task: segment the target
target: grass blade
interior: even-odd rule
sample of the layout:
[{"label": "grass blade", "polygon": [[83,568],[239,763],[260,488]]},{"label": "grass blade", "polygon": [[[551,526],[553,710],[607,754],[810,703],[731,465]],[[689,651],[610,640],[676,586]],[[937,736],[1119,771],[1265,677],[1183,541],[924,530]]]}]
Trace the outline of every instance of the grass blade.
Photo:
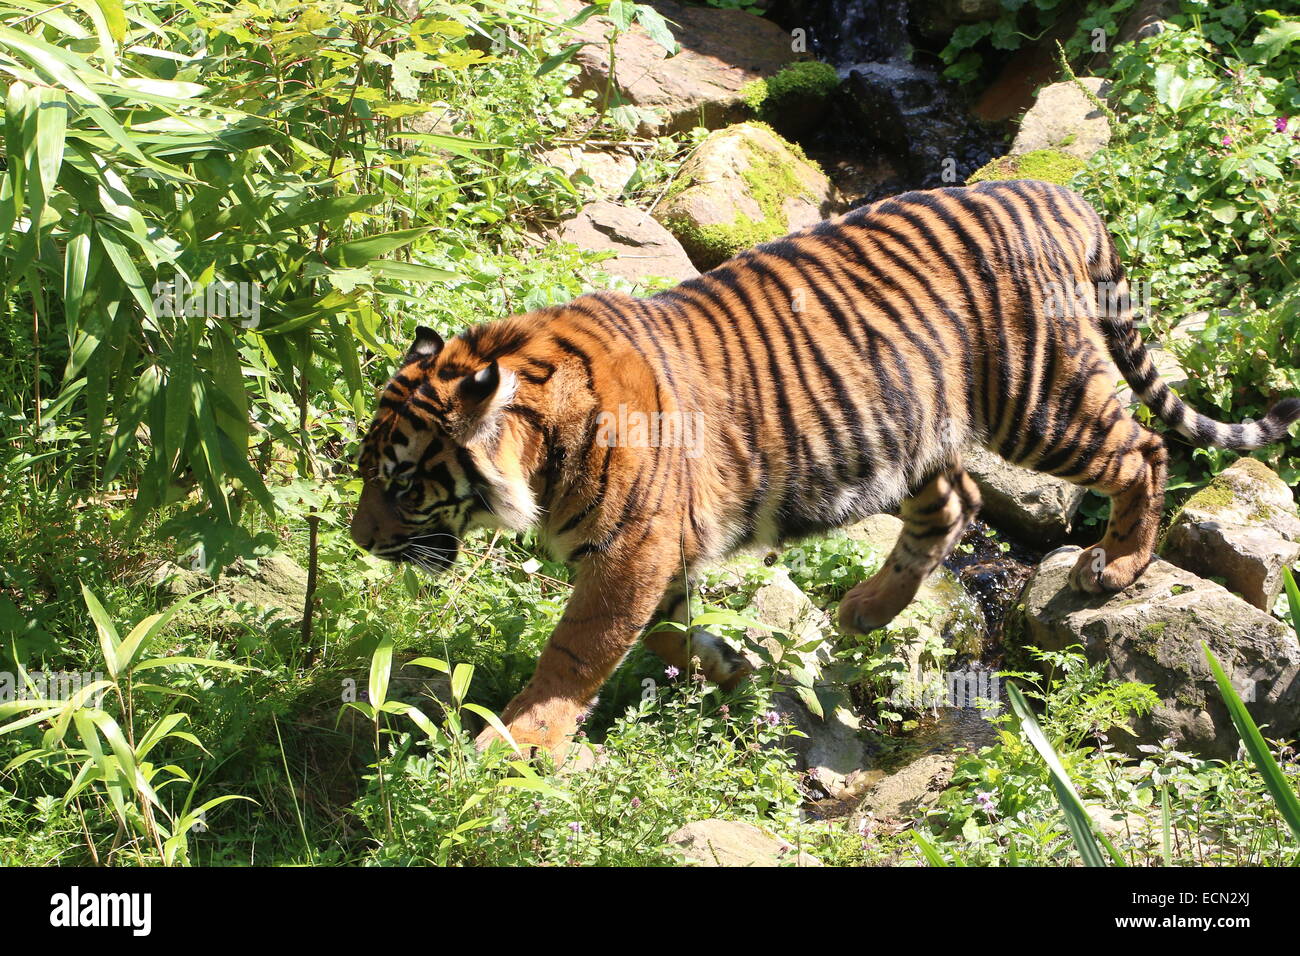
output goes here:
[{"label": "grass blade", "polygon": [[1286,821],[1296,840],[1300,843],[1300,802],[1238,694],[1233,687],[1221,664],[1203,641],[1202,646],[1232,720],[1250,756],[1260,773],[1281,815]]}]

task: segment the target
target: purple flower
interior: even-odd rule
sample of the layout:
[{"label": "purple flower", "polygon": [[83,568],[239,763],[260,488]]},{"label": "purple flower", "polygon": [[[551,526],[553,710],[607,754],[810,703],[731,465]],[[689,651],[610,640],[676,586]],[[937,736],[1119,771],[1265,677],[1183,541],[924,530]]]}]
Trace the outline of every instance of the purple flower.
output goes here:
[{"label": "purple flower", "polygon": [[976,792],[976,803],[979,809],[987,813],[992,813],[996,809],[996,805],[992,792]]},{"label": "purple flower", "polygon": [[631,809],[638,809],[642,803],[638,797],[633,797],[630,801],[629,806],[630,804]]},{"label": "purple flower", "polygon": [[665,675],[670,679],[674,679],[678,676],[680,672],[677,667],[670,665],[665,670]]},{"label": "purple flower", "polygon": [[777,711],[773,710],[768,712],[764,715],[764,718],[769,727],[776,727],[780,722],[780,715]]},{"label": "purple flower", "polygon": [[1229,135],[1224,135],[1222,142],[1223,147],[1230,147],[1233,143],[1233,138]]},{"label": "purple flower", "polygon": [[1282,133],[1287,132],[1289,119],[1286,117],[1278,117],[1275,121],[1274,127],[1275,132]]}]

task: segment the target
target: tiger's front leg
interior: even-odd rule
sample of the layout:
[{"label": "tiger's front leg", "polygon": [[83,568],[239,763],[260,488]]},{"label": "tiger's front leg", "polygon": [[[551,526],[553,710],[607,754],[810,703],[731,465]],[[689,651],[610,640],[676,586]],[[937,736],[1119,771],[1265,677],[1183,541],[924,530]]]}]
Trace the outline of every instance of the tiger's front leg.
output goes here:
[{"label": "tiger's front leg", "polygon": [[[600,688],[638,638],[655,611],[673,574],[668,566],[643,554],[618,558],[605,555],[589,555],[579,568],[572,596],[559,623],[544,648],[531,681],[508,703],[500,715],[518,746],[527,754],[536,747],[561,757],[576,730],[581,714],[592,706]],[[476,740],[481,748],[500,737],[490,726]]]}]

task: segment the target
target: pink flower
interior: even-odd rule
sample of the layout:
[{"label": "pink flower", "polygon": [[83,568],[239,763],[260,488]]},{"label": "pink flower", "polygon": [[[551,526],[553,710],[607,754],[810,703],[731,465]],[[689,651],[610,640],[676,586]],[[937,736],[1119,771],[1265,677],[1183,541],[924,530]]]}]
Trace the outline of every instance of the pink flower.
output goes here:
[{"label": "pink flower", "polygon": [[670,665],[665,670],[665,675],[670,679],[674,679],[678,676],[680,672],[677,667]]},{"label": "pink flower", "polygon": [[1275,132],[1282,133],[1286,132],[1289,120],[1288,117],[1278,117],[1275,121],[1274,127]]},{"label": "pink flower", "polygon": [[1225,135],[1222,140],[1222,145],[1225,147],[1230,147],[1233,143],[1233,138],[1229,135]]}]

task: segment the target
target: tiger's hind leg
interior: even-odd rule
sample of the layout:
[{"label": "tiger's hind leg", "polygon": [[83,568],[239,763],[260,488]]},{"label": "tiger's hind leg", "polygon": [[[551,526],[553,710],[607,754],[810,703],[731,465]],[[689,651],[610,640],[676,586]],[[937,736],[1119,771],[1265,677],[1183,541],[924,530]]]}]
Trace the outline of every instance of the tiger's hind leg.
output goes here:
[{"label": "tiger's hind leg", "polygon": [[[643,644],[666,663],[684,674],[692,670],[692,660],[698,660],[701,673],[725,690],[729,690],[740,684],[753,671],[750,662],[724,640],[699,628],[692,628],[685,632],[674,629],[648,630],[643,638]],[[655,617],[655,621],[672,621],[685,626],[689,625],[687,593],[683,582],[679,581],[667,591]]]},{"label": "tiger's hind leg", "polygon": [[1060,476],[1111,498],[1111,512],[1102,541],[1084,550],[1068,577],[1071,587],[1078,591],[1097,593],[1122,590],[1131,584],[1152,561],[1163,505],[1168,453],[1161,437],[1143,427],[1125,413],[1114,418],[1101,440],[1099,449],[1081,474]]},{"label": "tiger's hind leg", "polygon": [[901,512],[904,528],[882,568],[869,579],[856,585],[840,602],[838,617],[841,627],[865,633],[887,624],[912,601],[920,585],[948,556],[978,512],[980,505],[979,490],[960,464],[955,464],[935,474],[902,503]]}]

